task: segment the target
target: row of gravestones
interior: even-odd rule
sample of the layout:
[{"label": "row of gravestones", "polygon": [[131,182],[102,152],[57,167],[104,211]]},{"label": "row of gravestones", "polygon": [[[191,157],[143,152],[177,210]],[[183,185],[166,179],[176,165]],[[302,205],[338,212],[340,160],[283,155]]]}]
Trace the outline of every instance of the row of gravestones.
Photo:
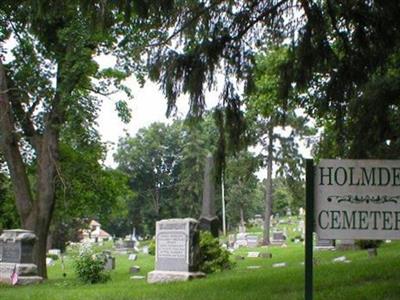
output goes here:
[{"label": "row of gravestones", "polygon": [[[177,281],[181,281],[206,276],[199,271],[199,243],[198,222],[193,219],[171,219],[169,220],[161,220],[156,223],[156,242],[155,265],[155,270],[149,273],[147,277],[148,282],[151,283]],[[246,246],[255,247],[259,246],[259,240],[257,235],[240,233],[235,236],[240,238],[235,241],[236,242],[241,239],[246,241]],[[273,240],[284,243],[285,239],[283,232],[275,232],[273,235]],[[342,241],[342,245],[354,245],[353,241]],[[319,240],[319,244],[327,245],[327,241],[323,240]]]},{"label": "row of gravestones", "polygon": [[[43,282],[43,278],[37,275],[38,271],[37,267],[33,262],[33,248],[37,237],[31,231],[19,229],[15,229],[13,230],[4,230],[3,234],[0,237],[0,283],[16,285],[25,285]],[[103,251],[105,261],[104,270],[110,270],[115,269],[115,257],[111,256],[111,251]],[[58,248],[49,250],[49,254],[61,256],[61,252]],[[132,254],[127,258],[130,260],[136,260],[136,254]],[[46,263],[49,267],[53,264],[47,260],[52,260],[51,258],[47,258]],[[134,272],[137,272],[138,266],[134,266]],[[129,244],[126,248],[130,249]]]},{"label": "row of gravestones", "polygon": [[[251,248],[258,247],[260,244],[259,236],[251,234],[242,232],[235,235],[229,235],[228,242],[228,246],[234,249],[236,249],[242,246]],[[319,239],[317,236],[316,244],[315,248],[318,250],[322,250],[326,249],[328,250],[337,248],[341,250],[347,250],[355,248],[355,240],[341,240],[336,243],[336,240]],[[271,245],[282,245],[285,243],[286,237],[282,231],[273,232],[272,236]]]},{"label": "row of gravestones", "polygon": [[[162,220],[156,223],[156,239],[155,270],[148,274],[147,279],[149,283],[164,282],[187,280],[205,276],[205,274],[199,272],[199,223],[194,219],[176,219]],[[32,251],[36,238],[34,234],[30,231],[24,230],[5,230],[0,237],[0,282],[9,284],[12,280],[16,278],[15,284],[27,284],[41,282],[42,278],[37,275],[37,266],[33,264],[32,255]],[[257,247],[259,244],[258,236],[249,234],[238,234],[239,238],[236,242],[241,238],[245,238],[248,247]],[[332,241],[324,240],[317,240],[317,247],[332,247]],[[106,266],[107,269],[115,269],[115,258],[111,258],[111,253],[108,253],[107,259],[109,266]],[[280,241],[284,241],[284,237],[282,232],[278,232],[273,234],[273,240]],[[355,243],[352,241],[342,241],[342,244],[351,247]],[[15,276],[11,276],[14,272]]]},{"label": "row of gravestones", "polygon": [[[233,234],[228,236],[228,246],[234,249],[237,249],[242,246],[252,248],[260,246],[260,242],[261,242],[258,235],[242,232],[241,234],[240,232],[235,235]],[[285,242],[286,238],[283,232],[279,231],[276,232],[274,232],[273,231],[271,244],[276,245],[281,245]]]}]

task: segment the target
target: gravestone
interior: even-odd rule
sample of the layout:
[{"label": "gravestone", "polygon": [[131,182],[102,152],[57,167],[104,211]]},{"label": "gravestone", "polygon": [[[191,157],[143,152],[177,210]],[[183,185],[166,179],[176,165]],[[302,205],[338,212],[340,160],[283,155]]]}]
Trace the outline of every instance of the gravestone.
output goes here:
[{"label": "gravestone", "polygon": [[4,262],[15,263],[33,263],[33,258],[32,256],[33,246],[37,237],[30,231],[17,229],[15,230],[4,230],[4,232],[0,238],[0,248],[2,249],[0,253],[1,254],[0,261]]},{"label": "gravestone", "polygon": [[336,247],[337,250],[352,250],[356,249],[356,247],[355,240],[337,240]]},{"label": "gravestone", "polygon": [[142,249],[143,254],[149,254],[149,247],[148,246],[144,246]]},{"label": "gravestone", "polygon": [[147,279],[148,283],[161,283],[175,281],[184,281],[205,276],[204,273],[198,272],[199,256],[199,234],[198,230],[199,224],[197,220],[188,218],[186,219],[169,219],[156,222],[156,242],[155,265],[155,270],[149,273]]},{"label": "gravestone", "polygon": [[239,233],[237,234],[236,235],[236,240],[234,244],[234,248],[236,248],[236,249],[242,246],[247,246],[247,234],[245,233]]},{"label": "gravestone", "polygon": [[128,259],[129,260],[135,261],[137,259],[137,255],[135,254],[129,254]]},{"label": "gravestone", "polygon": [[255,266],[248,266],[245,268],[250,269],[258,269],[262,267],[257,265]]},{"label": "gravestone", "polygon": [[299,230],[301,234],[301,237],[304,238],[305,236],[305,222],[304,220],[300,220],[299,223]]},{"label": "gravestone", "polygon": [[123,248],[123,242],[122,238],[119,238],[115,240],[114,244],[115,248],[120,249],[118,248]]},{"label": "gravestone", "polygon": [[[0,237],[0,283],[24,285],[27,284],[38,283],[44,279],[37,275],[37,266],[33,262],[33,258],[32,254],[35,241],[36,241],[36,237],[32,231],[19,229],[12,230],[4,230],[3,234]],[[15,274],[14,278],[14,282],[12,282],[12,274]]]},{"label": "gravestone", "polygon": [[110,271],[108,270],[114,270],[116,265],[115,262],[116,262],[115,257],[114,258],[111,254],[111,251],[105,250],[104,252],[103,250],[104,260],[105,260],[104,265],[104,270]]},{"label": "gravestone", "polygon": [[256,214],[254,217],[254,221],[256,226],[262,227],[264,222],[263,218],[261,214]]},{"label": "gravestone", "polygon": [[260,253],[260,257],[263,258],[268,259],[272,258],[272,253]]},{"label": "gravestone", "polygon": [[215,189],[214,185],[215,181],[214,167],[214,163],[212,155],[208,153],[206,160],[204,171],[203,191],[202,206],[202,211],[199,220],[199,225],[201,230],[209,231],[214,237],[218,237],[219,226],[219,222],[216,213],[214,200],[215,193]]},{"label": "gravestone", "polygon": [[229,234],[228,237],[228,243],[229,247],[233,247],[236,241],[236,236],[233,234]]},{"label": "gravestone", "polygon": [[133,274],[131,273],[139,273],[140,271],[140,266],[135,265],[135,266],[130,267],[129,272],[129,273]]},{"label": "gravestone", "polygon": [[274,268],[278,268],[287,267],[287,263],[285,262],[281,262],[283,263],[276,263],[272,264],[273,269]]},{"label": "gravestone", "polygon": [[49,249],[48,252],[49,255],[57,255],[59,258],[61,255],[61,250],[59,249]]},{"label": "gravestone", "polygon": [[247,243],[247,247],[254,248],[254,247],[258,247],[259,245],[259,239],[257,235],[247,235],[246,237]]},{"label": "gravestone", "polygon": [[124,241],[123,239],[123,247],[121,248],[130,249],[134,249],[135,245],[136,242],[133,240],[129,239],[125,239]]},{"label": "gravestone", "polygon": [[260,256],[260,252],[248,252],[247,257],[252,258],[258,258]]},{"label": "gravestone", "polygon": [[146,279],[145,278],[145,276],[135,275],[133,276],[132,276],[129,278],[136,280]]},{"label": "gravestone", "polygon": [[105,259],[104,270],[114,270],[115,268],[115,257],[109,256],[108,255]]},{"label": "gravestone", "polygon": [[46,257],[46,266],[54,266],[55,263],[53,259],[49,257]]},{"label": "gravestone", "polygon": [[305,209],[302,207],[300,207],[299,210],[299,215],[300,217],[304,217],[305,215]]},{"label": "gravestone", "polygon": [[273,234],[271,244],[276,245],[282,245],[284,243],[285,239],[283,232],[279,231],[275,231],[277,232],[273,232]]},{"label": "gravestone", "polygon": [[317,250],[331,250],[335,249],[335,240],[327,239],[321,239],[317,238],[317,242],[315,248]]}]

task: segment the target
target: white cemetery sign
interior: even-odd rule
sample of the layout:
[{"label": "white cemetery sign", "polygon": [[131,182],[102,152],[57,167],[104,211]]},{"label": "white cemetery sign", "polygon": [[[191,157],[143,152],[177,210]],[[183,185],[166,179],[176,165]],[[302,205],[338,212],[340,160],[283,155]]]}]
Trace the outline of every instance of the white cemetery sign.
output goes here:
[{"label": "white cemetery sign", "polygon": [[315,168],[314,187],[316,233],[322,239],[400,239],[400,160],[327,160],[322,160]]}]

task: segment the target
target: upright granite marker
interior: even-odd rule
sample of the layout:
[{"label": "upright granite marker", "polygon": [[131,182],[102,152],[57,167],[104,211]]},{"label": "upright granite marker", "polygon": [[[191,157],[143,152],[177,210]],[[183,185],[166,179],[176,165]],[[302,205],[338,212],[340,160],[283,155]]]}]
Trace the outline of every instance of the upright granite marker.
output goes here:
[{"label": "upright granite marker", "polygon": [[208,153],[206,160],[204,171],[203,194],[202,207],[202,211],[199,220],[201,230],[210,231],[214,237],[218,237],[219,225],[218,219],[216,215],[215,206],[215,202],[214,198],[215,194],[215,190],[214,183],[215,179],[214,168],[214,161],[212,155]]},{"label": "upright granite marker", "polygon": [[148,273],[147,282],[152,283],[178,281],[184,281],[200,277],[205,277],[204,273],[198,272],[199,256],[199,241],[198,222],[194,219],[186,218],[188,219],[171,219],[158,221],[156,224],[156,242],[155,265],[155,271]]},{"label": "upright granite marker", "polygon": [[[43,281],[42,277],[37,276],[37,266],[33,262],[32,252],[36,237],[32,231],[17,229],[12,230],[4,230],[3,234],[0,237],[0,282],[7,284],[15,284],[22,285],[36,283]],[[12,277],[14,278],[14,282],[12,282]],[[15,276],[11,276],[14,272]]]}]

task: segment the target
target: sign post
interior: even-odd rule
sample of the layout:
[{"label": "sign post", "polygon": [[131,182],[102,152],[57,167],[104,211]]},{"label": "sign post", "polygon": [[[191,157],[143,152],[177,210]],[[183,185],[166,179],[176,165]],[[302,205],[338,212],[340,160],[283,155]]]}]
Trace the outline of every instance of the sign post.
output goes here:
[{"label": "sign post", "polygon": [[314,220],[314,167],[312,159],[307,159],[306,162],[306,208],[305,223],[306,227],[305,234],[305,300],[313,300],[313,242]]}]

